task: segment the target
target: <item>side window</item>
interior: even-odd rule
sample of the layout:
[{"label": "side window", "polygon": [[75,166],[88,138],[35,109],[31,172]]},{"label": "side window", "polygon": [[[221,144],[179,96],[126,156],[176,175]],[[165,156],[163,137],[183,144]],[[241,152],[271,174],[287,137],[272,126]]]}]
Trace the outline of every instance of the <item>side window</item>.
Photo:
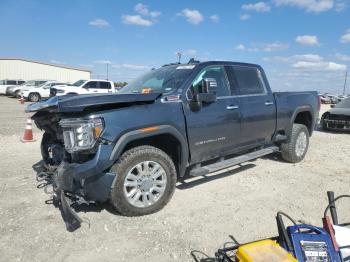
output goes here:
[{"label": "side window", "polygon": [[[230,96],[230,90],[229,86],[224,67],[222,66],[211,66],[204,68],[194,80],[192,84],[194,89],[198,90],[200,93],[202,89],[202,80],[206,78],[212,78],[216,80],[217,84],[216,94],[218,97],[225,96]],[[191,96],[190,94],[189,97]]]},{"label": "side window", "polygon": [[25,81],[18,81],[18,85],[21,85],[25,83]]},{"label": "side window", "polygon": [[83,86],[85,88],[97,89],[98,87],[98,82],[96,81],[90,81]]},{"label": "side window", "polygon": [[12,80],[7,80],[7,85],[16,85],[16,81]]},{"label": "side window", "polygon": [[46,82],[47,81],[35,81],[35,82],[34,86],[38,86]]},{"label": "side window", "polygon": [[103,89],[111,89],[111,84],[108,82],[100,82],[100,88]]},{"label": "side window", "polygon": [[264,94],[265,90],[263,80],[261,74],[261,73],[258,69],[253,67],[239,66],[233,66],[236,79],[237,80],[241,95],[253,95]]}]

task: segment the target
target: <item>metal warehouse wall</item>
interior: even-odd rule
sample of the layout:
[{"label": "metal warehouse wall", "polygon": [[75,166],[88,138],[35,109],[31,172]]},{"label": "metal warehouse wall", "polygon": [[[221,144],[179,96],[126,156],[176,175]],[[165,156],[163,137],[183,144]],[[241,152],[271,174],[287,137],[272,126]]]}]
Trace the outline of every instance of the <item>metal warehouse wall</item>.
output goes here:
[{"label": "metal warehouse wall", "polygon": [[76,81],[80,79],[90,79],[92,73],[88,71],[84,71],[77,69],[73,69],[56,66],[54,65],[44,64],[37,62],[26,61],[20,60],[4,59],[0,59],[0,79],[19,79],[28,80],[41,79],[56,80],[68,82],[72,82]]}]

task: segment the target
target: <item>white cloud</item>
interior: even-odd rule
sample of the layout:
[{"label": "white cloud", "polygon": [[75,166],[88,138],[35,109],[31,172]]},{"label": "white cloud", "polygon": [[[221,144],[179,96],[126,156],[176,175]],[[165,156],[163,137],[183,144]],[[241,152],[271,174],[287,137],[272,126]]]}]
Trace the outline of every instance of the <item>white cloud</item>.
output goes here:
[{"label": "white cloud", "polygon": [[244,51],[246,49],[245,45],[241,44],[238,45],[234,48],[237,50]]},{"label": "white cloud", "polygon": [[121,69],[121,68],[125,69],[138,70],[146,70],[150,69],[150,67],[145,65],[128,64],[116,64],[111,67]]},{"label": "white cloud", "polygon": [[265,44],[265,46],[260,50],[267,52],[280,51],[288,49],[289,45],[284,43],[279,42],[275,42],[273,43]]},{"label": "white cloud", "polygon": [[217,22],[221,19],[220,18],[217,14],[213,14],[215,15],[212,15],[209,17],[211,21],[216,22]]},{"label": "white cloud", "polygon": [[292,65],[293,68],[297,68],[309,70],[324,71],[345,71],[347,67],[346,65],[342,64],[338,64],[334,62],[321,62],[323,61],[318,62],[298,61]]},{"label": "white cloud", "polygon": [[242,51],[257,52],[270,52],[281,51],[285,50],[289,48],[289,45],[285,43],[282,43],[278,41],[275,41],[277,42],[263,44],[256,46],[258,45],[255,45],[251,47],[246,47],[245,45],[241,44],[237,45],[235,49],[238,50]]},{"label": "white cloud", "polygon": [[189,49],[185,51],[182,53],[184,56],[191,56],[192,57],[197,55],[197,50],[193,49]]},{"label": "white cloud", "polygon": [[243,21],[248,20],[252,17],[248,14],[243,14],[241,15],[240,15],[239,19]]},{"label": "white cloud", "polygon": [[93,62],[96,64],[111,64],[112,62],[108,60],[97,60]]},{"label": "white cloud", "polygon": [[147,6],[141,3],[137,3],[139,4],[135,5],[134,10],[138,13],[144,16],[149,16],[153,18],[155,18],[161,15],[161,12],[159,11],[150,11]]},{"label": "white cloud", "polygon": [[335,4],[335,9],[337,12],[341,12],[345,10],[347,8],[347,4],[343,1],[340,1]]},{"label": "white cloud", "polygon": [[349,28],[344,35],[341,36],[340,41],[342,43],[350,43],[350,28]]},{"label": "white cloud", "polygon": [[337,60],[344,61],[350,61],[350,55],[343,54],[339,53],[338,52],[335,56]]},{"label": "white cloud", "polygon": [[196,25],[200,24],[204,19],[202,14],[197,10],[193,10],[186,8],[187,9],[183,9],[178,15],[186,17],[186,20],[190,23]]},{"label": "white cloud", "polygon": [[301,9],[303,9],[309,12],[319,13],[327,11],[333,8],[334,6],[334,0],[273,0],[274,3],[278,6],[288,6],[297,7]]},{"label": "white cloud", "polygon": [[99,19],[95,19],[89,22],[89,25],[100,28],[108,27],[110,26],[109,22],[103,19],[97,18]]},{"label": "white cloud", "polygon": [[142,18],[140,15],[123,15],[122,18],[122,22],[125,24],[131,25],[146,26],[152,26],[154,22],[153,21]]},{"label": "white cloud", "polygon": [[300,35],[302,36],[297,36],[295,40],[298,43],[302,45],[309,46],[314,46],[319,45],[318,37],[314,35]]},{"label": "white cloud", "polygon": [[271,10],[271,8],[268,3],[262,2],[257,2],[259,3],[251,4],[245,4],[241,6],[243,10],[249,11],[262,12],[267,12]]}]

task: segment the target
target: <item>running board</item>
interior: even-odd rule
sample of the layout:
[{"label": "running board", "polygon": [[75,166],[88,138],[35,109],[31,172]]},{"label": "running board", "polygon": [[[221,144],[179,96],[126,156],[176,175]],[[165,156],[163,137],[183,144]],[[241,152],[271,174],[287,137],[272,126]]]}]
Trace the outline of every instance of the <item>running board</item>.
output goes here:
[{"label": "running board", "polygon": [[189,173],[190,176],[201,176],[224,169],[243,163],[263,156],[279,151],[279,148],[276,146],[272,146],[270,147],[255,151],[242,155],[232,158],[228,159],[208,165],[193,168]]}]

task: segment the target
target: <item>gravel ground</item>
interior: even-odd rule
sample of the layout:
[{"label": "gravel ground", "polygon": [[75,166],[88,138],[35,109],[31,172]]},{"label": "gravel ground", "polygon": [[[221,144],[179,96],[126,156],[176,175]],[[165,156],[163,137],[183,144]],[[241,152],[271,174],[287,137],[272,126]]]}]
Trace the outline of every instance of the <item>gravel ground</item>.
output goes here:
[{"label": "gravel ground", "polygon": [[[207,177],[188,180],[186,184],[179,184],[171,201],[162,211],[145,217],[129,218],[116,215],[108,205],[86,208],[78,212],[80,216],[88,219],[91,224],[90,228],[85,224],[74,233],[67,233],[58,209],[45,203],[50,197],[38,188],[32,165],[40,160],[39,142],[41,138],[41,132],[34,127],[36,142],[23,144],[19,140],[23,134],[26,116],[24,108],[17,100],[0,96],[0,155],[0,165],[1,169],[0,186],[0,261],[185,261],[193,261],[190,251],[201,251],[212,257],[217,249],[230,240],[227,235],[231,234],[241,242],[250,241],[276,235],[275,215],[278,210],[282,210],[294,217],[320,226],[324,208],[327,204],[326,190],[334,190],[337,195],[349,193],[350,177],[350,143],[349,134],[339,134],[316,131],[311,139],[309,151],[304,161],[298,164],[285,163],[275,156],[259,159],[221,174],[213,174]],[[342,211],[349,210],[350,204],[345,201],[341,205]],[[349,212],[342,212],[341,218],[345,219]],[[205,257],[196,253],[198,258]]]}]

